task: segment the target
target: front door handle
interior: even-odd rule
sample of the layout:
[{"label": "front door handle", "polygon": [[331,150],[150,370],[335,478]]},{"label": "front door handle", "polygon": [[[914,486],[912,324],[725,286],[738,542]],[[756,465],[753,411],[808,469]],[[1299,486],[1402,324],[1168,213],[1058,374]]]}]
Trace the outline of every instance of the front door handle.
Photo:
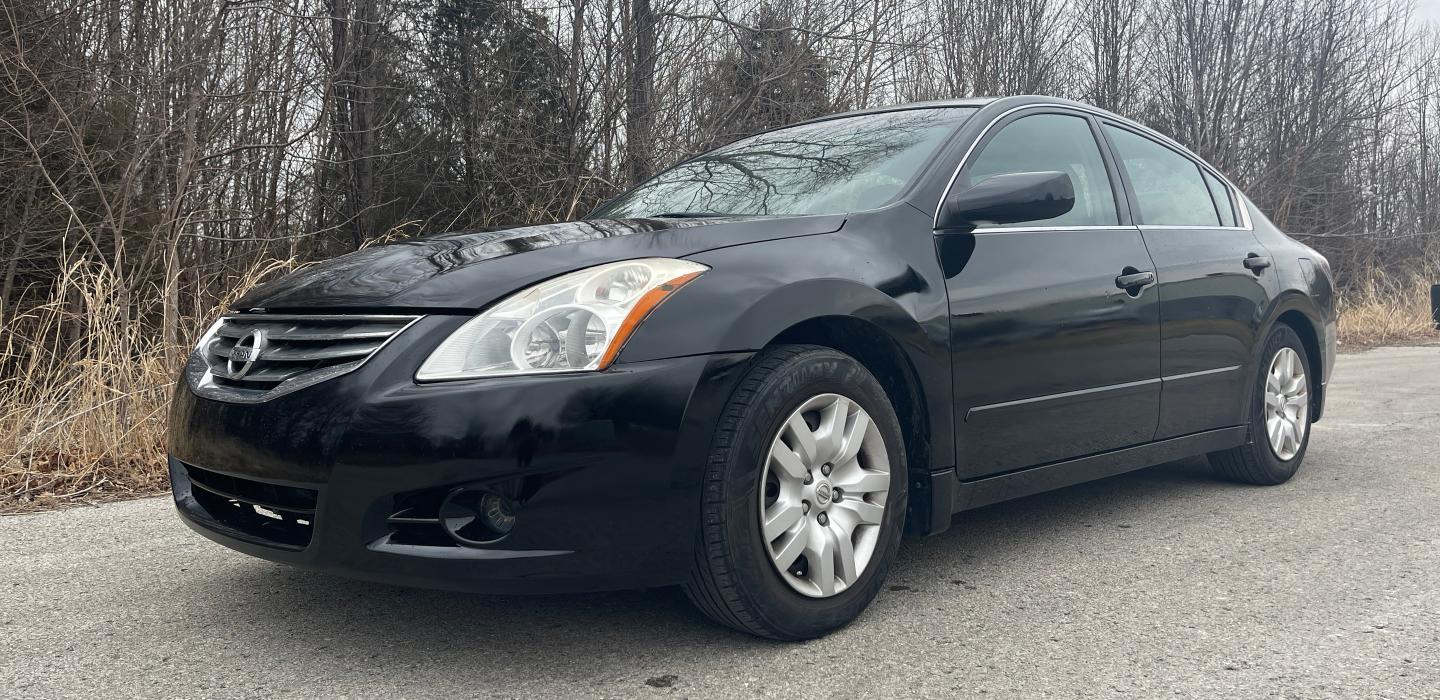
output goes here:
[{"label": "front door handle", "polygon": [[1115,278],[1115,286],[1128,291],[1137,290],[1154,283],[1156,279],[1154,271],[1139,271],[1120,275]]},{"label": "front door handle", "polygon": [[1244,259],[1243,263],[1244,267],[1258,274],[1265,269],[1272,265],[1272,259],[1269,257],[1261,256],[1252,252]]}]

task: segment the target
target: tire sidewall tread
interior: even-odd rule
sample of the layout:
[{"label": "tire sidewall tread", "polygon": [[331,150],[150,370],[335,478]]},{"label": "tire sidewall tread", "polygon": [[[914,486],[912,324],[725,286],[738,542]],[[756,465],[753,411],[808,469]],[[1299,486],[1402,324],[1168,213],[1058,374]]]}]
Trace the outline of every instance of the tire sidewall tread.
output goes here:
[{"label": "tire sidewall tread", "polygon": [[[702,487],[701,526],[695,561],[683,589],[701,610],[720,623],[760,636],[789,640],[816,638],[844,625],[858,616],[878,593],[903,534],[908,482],[903,436],[898,419],[881,384],[856,360],[831,348],[808,345],[784,345],[761,351],[727,404],[714,437]],[[791,588],[774,568],[759,533],[758,492],[760,476],[771,442],[781,425],[802,402],[815,395],[828,392],[839,393],[862,405],[880,430],[889,454],[891,484],[876,550],[858,582],[836,595],[822,599],[806,597]]]},{"label": "tire sidewall tread", "polygon": [[[1315,394],[1315,379],[1312,375],[1310,359],[1298,334],[1289,326],[1281,324],[1274,327],[1268,335],[1259,358],[1255,378],[1256,384],[1251,400],[1247,443],[1231,449],[1209,454],[1209,460],[1218,476],[1236,482],[1260,485],[1278,485],[1292,478],[1303,462],[1312,431],[1308,425],[1294,458],[1281,461],[1271,449],[1265,422],[1265,383],[1271,362],[1280,349],[1288,347],[1297,353],[1304,367],[1308,394],[1313,402]],[[1314,416],[1313,410],[1307,415]]]}]

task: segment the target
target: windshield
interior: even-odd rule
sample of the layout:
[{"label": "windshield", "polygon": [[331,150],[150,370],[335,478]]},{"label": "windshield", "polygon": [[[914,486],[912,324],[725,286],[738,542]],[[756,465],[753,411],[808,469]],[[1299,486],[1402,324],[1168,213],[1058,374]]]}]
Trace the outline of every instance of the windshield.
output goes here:
[{"label": "windshield", "polygon": [[744,139],[685,162],[654,177],[592,214],[592,218],[631,218],[665,216],[774,215],[839,214],[876,208],[891,201],[916,175],[922,165],[949,134],[974,112],[974,108],[926,108],[861,115],[784,128]]}]

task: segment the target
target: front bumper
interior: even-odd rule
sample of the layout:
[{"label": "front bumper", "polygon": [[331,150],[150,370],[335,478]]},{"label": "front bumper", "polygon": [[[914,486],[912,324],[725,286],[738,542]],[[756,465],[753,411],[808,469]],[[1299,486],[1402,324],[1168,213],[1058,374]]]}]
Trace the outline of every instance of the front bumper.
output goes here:
[{"label": "front bumper", "polygon": [[[354,373],[255,405],[224,403],[197,397],[182,379],[174,395],[170,436],[172,488],[181,519],[206,537],[256,557],[388,583],[498,593],[551,592],[656,586],[680,582],[688,569],[696,536],[701,477],[714,425],[750,355],[740,354],[699,356],[623,364],[606,372],[416,384],[410,374],[433,342],[388,348]],[[408,505],[461,486],[494,488],[514,495],[518,513],[513,531],[493,545],[465,546],[442,537],[416,538],[391,520]],[[253,502],[284,522],[238,518],[232,509]],[[452,321],[425,318],[412,337],[443,335]]]}]

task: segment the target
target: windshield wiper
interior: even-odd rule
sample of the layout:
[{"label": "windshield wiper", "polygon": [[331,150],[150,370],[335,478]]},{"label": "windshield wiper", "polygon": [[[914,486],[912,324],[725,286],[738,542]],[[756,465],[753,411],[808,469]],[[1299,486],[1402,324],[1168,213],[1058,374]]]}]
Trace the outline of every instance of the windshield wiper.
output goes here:
[{"label": "windshield wiper", "polygon": [[679,211],[677,212],[668,212],[653,214],[646,218],[699,218],[720,217],[735,216],[730,214],[703,212]]}]

